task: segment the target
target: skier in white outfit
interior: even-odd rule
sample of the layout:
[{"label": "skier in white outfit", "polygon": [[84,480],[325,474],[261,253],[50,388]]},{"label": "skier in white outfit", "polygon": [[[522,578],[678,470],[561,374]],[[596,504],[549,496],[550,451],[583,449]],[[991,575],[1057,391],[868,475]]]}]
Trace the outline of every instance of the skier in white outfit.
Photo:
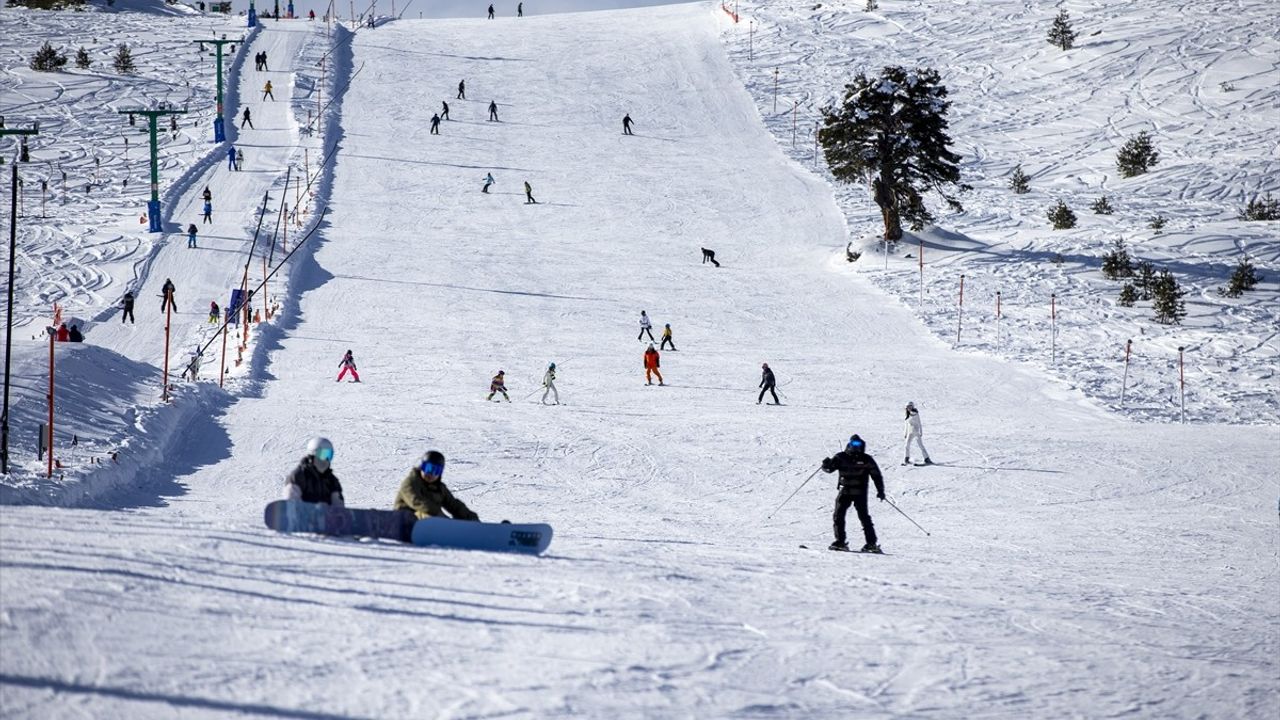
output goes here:
[{"label": "skier in white outfit", "polygon": [[652,324],[649,317],[647,316],[646,311],[642,310],[640,320],[640,332],[637,339],[641,341],[645,333],[648,333],[650,341],[655,341],[651,331]]},{"label": "skier in white outfit", "polygon": [[554,404],[560,404],[557,390],[554,384],[556,373],[556,366],[554,362],[551,362],[544,376],[543,384],[545,388],[541,401],[545,405],[549,393],[554,394]]},{"label": "skier in white outfit", "polygon": [[912,439],[916,442],[924,458],[923,465],[929,465],[933,464],[922,442],[922,426],[918,411],[913,402],[907,402],[906,409],[904,435],[906,443],[904,465],[911,463],[910,455]]}]

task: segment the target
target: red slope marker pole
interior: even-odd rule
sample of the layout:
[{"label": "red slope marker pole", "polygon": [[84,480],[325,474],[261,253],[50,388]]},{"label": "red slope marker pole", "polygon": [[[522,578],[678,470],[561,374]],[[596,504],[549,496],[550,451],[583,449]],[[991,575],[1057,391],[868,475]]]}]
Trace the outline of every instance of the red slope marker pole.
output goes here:
[{"label": "red slope marker pole", "polygon": [[1120,406],[1124,408],[1127,388],[1127,378],[1129,373],[1132,339],[1126,340],[1124,367],[1122,379],[1122,390],[1120,398]]}]

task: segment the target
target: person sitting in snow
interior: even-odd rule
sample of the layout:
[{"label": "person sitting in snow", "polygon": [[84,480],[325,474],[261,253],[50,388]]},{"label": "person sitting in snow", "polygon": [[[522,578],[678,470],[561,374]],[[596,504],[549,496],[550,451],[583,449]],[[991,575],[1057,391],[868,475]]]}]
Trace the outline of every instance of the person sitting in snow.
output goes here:
[{"label": "person sitting in snow", "polygon": [[402,482],[393,506],[394,510],[414,512],[418,519],[447,516],[457,520],[479,521],[479,516],[453,495],[442,480],[445,461],[443,454],[435,450],[430,450],[422,456]]},{"label": "person sitting in snow", "polygon": [[84,338],[78,326],[79,325],[72,325],[69,330],[68,337],[69,341],[74,343],[83,342]]},{"label": "person sitting in snow", "polygon": [[336,507],[344,507],[344,501],[342,488],[338,479],[331,470],[331,464],[334,454],[333,444],[326,438],[316,436],[308,442],[307,453],[286,479],[284,490],[284,500],[300,500],[304,502],[330,504]]}]

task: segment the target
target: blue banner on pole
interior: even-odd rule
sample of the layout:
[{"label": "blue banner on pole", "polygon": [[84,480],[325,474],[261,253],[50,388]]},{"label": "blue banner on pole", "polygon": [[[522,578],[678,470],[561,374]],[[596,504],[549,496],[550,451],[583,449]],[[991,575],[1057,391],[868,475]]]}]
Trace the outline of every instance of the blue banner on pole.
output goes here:
[{"label": "blue banner on pole", "polygon": [[231,297],[225,309],[226,315],[226,321],[231,324],[238,324],[238,320],[241,308],[244,301],[244,290],[236,288],[231,291]]}]

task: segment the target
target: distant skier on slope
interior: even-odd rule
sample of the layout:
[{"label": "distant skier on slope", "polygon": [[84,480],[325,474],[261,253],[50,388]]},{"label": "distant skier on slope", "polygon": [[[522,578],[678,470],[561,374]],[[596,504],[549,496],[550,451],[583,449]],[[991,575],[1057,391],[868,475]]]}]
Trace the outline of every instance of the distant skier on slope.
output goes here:
[{"label": "distant skier on slope", "polygon": [[458,87],[458,92],[456,98],[457,99],[465,100],[465,80],[460,80]]},{"label": "distant skier on slope", "polygon": [[640,326],[640,332],[637,337],[637,340],[643,340],[643,336],[647,333],[649,334],[649,340],[654,342],[655,338],[652,336],[651,329],[651,323],[650,319],[647,315],[646,311],[642,310],[639,322]]},{"label": "distant skier on slope", "polygon": [[905,422],[904,427],[905,449],[904,465],[911,464],[910,454],[912,440],[915,440],[923,456],[923,465],[934,465],[923,444],[922,439],[923,434],[921,421],[918,411],[913,402],[908,402],[905,408]]},{"label": "distant skier on slope", "polygon": [[206,200],[203,204],[203,223],[211,223],[212,206],[210,201]]},{"label": "distant skier on slope", "polygon": [[498,122],[498,107],[495,100],[490,102],[489,107],[489,121]]},{"label": "distant skier on slope", "polygon": [[121,302],[122,312],[122,325],[127,319],[130,323],[134,323],[134,305],[135,299],[132,292],[126,292],[123,297]]},{"label": "distant skier on slope", "polygon": [[263,90],[263,101],[265,101],[269,98],[274,101],[273,89],[273,85],[270,79],[265,84]]},{"label": "distant skier on slope", "polygon": [[554,384],[556,376],[556,364],[552,361],[544,375],[543,384],[545,389],[541,400],[542,404],[546,404],[548,393],[554,393],[554,404],[559,405],[558,391]]},{"label": "distant skier on slope", "polygon": [[646,385],[652,385],[652,376],[656,375],[659,381],[660,386],[665,385],[664,381],[659,369],[660,365],[660,355],[651,342],[644,354],[644,362],[646,381]]},{"label": "distant skier on slope", "polygon": [[188,248],[197,248],[197,240],[198,228],[195,223],[190,223],[187,229],[188,239]]},{"label": "distant skier on slope", "polygon": [[228,149],[227,160],[228,158],[228,170],[236,170],[236,149],[232,144]]},{"label": "distant skier on slope", "polygon": [[189,376],[192,381],[198,381],[198,373],[202,364],[203,354],[201,348],[197,346],[182,376],[184,378]]},{"label": "distant skier on slope", "polygon": [[330,469],[334,454],[333,444],[327,439],[322,437],[314,437],[307,443],[307,453],[287,478],[284,488],[284,500],[300,500],[304,502],[330,504],[336,507],[344,507],[344,501],[342,488],[338,479]]},{"label": "distant skier on slope", "polygon": [[430,121],[430,134],[439,134],[439,126],[441,120],[439,114],[433,114],[433,115]]},{"label": "distant skier on slope", "polygon": [[761,404],[766,391],[773,396],[773,404],[780,405],[777,395],[775,391],[776,381],[774,373],[769,367],[767,363],[762,363],[762,378],[759,386],[761,389],[758,397],[757,404]]},{"label": "distant skier on slope", "polygon": [[839,471],[839,487],[833,518],[835,541],[828,547],[833,550],[848,550],[845,521],[850,504],[854,505],[863,529],[865,542],[861,552],[881,553],[876,534],[868,508],[867,496],[869,479],[875,482],[878,500],[885,500],[883,477],[874,459],[865,452],[865,442],[855,433],[847,443],[846,449],[822,461],[821,469],[828,473]]},{"label": "distant skier on slope", "polygon": [[527,181],[524,182],[524,187],[526,194],[526,204],[534,204],[538,203],[532,194],[532,189],[530,183]]},{"label": "distant skier on slope", "polygon": [[484,179],[484,184],[482,188],[482,193],[489,194],[489,187],[493,185],[496,182],[491,173],[487,173]]},{"label": "distant skier on slope", "polygon": [[392,509],[413,511],[418,519],[434,517],[451,517],[456,520],[479,521],[479,516],[453,495],[442,480],[445,463],[443,454],[435,450],[430,450],[422,456],[402,482]]},{"label": "distant skier on slope", "polygon": [[669,323],[664,325],[661,342],[659,346],[659,350],[665,350],[669,344],[670,348],[673,352],[677,350],[674,346],[672,329]]},{"label": "distant skier on slope", "polygon": [[174,295],[176,289],[174,284],[171,279],[167,278],[162,287],[162,301],[161,312],[165,312],[166,307],[177,313]]},{"label": "distant skier on slope", "polygon": [[495,9],[493,4],[488,5],[488,19],[492,20],[495,16]]},{"label": "distant skier on slope", "polygon": [[449,107],[446,101],[442,101],[442,109],[439,114],[443,120],[449,120]]},{"label": "distant skier on slope", "polygon": [[208,324],[218,324],[220,321],[220,309],[216,301],[211,301],[208,322]]},{"label": "distant skier on slope", "polygon": [[251,120],[251,113],[250,109],[246,106],[242,115],[242,119],[240,124],[240,128],[243,129],[244,125],[247,123],[252,130],[254,128],[253,124]]},{"label": "distant skier on slope", "polygon": [[359,377],[354,359],[352,350],[348,349],[340,362],[339,366],[341,369],[340,373],[336,380],[339,383],[349,371],[353,377],[354,382],[358,383],[361,382]]},{"label": "distant skier on slope", "polygon": [[629,114],[624,114],[623,123],[623,135],[633,135],[632,129],[633,122]]},{"label": "distant skier on slope", "polygon": [[503,370],[499,370],[497,374],[491,379],[490,391],[485,400],[493,400],[495,393],[501,393],[505,400],[510,403],[510,401],[505,384],[505,375]]}]

